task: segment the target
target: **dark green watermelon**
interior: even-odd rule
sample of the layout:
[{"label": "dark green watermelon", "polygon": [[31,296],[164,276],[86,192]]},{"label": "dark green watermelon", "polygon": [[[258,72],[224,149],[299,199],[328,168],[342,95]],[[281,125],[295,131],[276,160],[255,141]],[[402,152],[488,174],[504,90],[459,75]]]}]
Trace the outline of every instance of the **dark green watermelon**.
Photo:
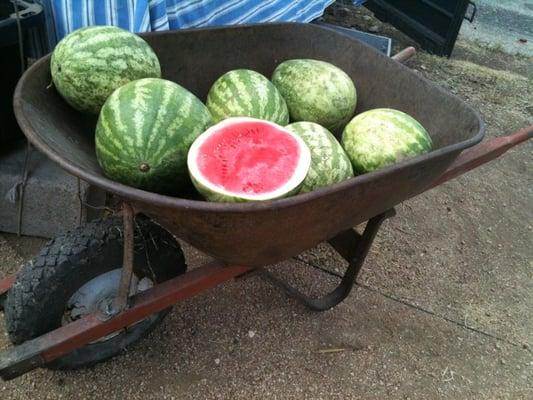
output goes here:
[{"label": "dark green watermelon", "polygon": [[188,182],[187,155],[189,148],[195,139],[212,124],[212,117],[205,105],[191,93],[177,84],[166,80],[154,78],[147,78],[131,82],[119,88],[109,97],[102,108],[97,124],[95,141],[97,158],[106,175],[112,179],[125,184],[150,191],[173,194],[180,193]]}]

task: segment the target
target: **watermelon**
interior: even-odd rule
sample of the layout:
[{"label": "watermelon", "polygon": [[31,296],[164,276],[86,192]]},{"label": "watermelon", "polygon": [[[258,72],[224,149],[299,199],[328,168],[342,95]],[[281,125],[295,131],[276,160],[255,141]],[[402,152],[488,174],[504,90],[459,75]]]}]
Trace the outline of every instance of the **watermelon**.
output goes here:
[{"label": "watermelon", "polygon": [[421,124],[408,114],[394,109],[381,108],[367,111],[356,116],[345,127],[342,137],[342,144],[350,159],[356,174],[361,174],[379,169],[398,162],[404,159],[429,152],[432,148],[432,141],[428,133]]},{"label": "watermelon", "polygon": [[189,181],[186,160],[189,147],[198,136],[212,124],[212,117],[203,103],[196,97],[178,84],[158,78],[145,78],[128,83],[116,90],[106,101],[99,116],[96,129],[95,144],[98,162],[108,177],[122,183],[146,190],[171,194],[179,193]]},{"label": "watermelon", "polygon": [[212,86],[208,94],[206,104],[213,116],[216,123],[226,118],[242,116],[266,120],[282,125],[289,124],[289,115],[286,103],[276,88],[266,77],[259,73],[251,70],[243,69],[229,71],[218,78]]},{"label": "watermelon", "polygon": [[150,77],[161,78],[161,70],[157,56],[147,43],[141,37],[122,29],[111,26],[93,26],[76,30],[61,40],[55,48],[51,58],[51,73],[54,86],[61,95],[71,106],[80,111],[90,113],[97,114],[108,97],[115,89],[133,80]]},{"label": "watermelon", "polygon": [[353,177],[353,171],[351,163],[343,148],[331,132],[316,123],[310,122],[294,122],[285,128],[301,137],[309,148],[311,153],[311,165],[307,176],[303,183],[300,193],[309,192],[325,186],[333,184]]},{"label": "watermelon", "polygon": [[188,156],[188,168],[193,183],[197,189],[207,200],[223,202],[237,202],[270,200],[289,196],[298,192],[309,170],[311,157],[309,150],[301,138],[277,124],[267,121],[244,117],[234,117],[225,120],[211,127],[196,139],[190,149]]},{"label": "watermelon", "polygon": [[307,121],[317,123],[334,133],[340,132],[352,116],[356,106],[357,98],[356,89],[352,80],[344,71],[329,63],[311,59],[292,59],[278,65],[273,74],[272,79],[273,84],[277,87],[286,101],[292,121]]}]

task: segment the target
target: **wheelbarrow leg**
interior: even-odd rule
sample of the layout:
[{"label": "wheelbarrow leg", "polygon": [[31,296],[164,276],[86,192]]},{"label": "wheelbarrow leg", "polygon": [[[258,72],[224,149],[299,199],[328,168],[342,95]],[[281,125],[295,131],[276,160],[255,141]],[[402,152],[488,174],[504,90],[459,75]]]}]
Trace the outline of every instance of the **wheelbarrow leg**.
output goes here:
[{"label": "wheelbarrow leg", "polygon": [[261,275],[276,286],[280,287],[289,295],[295,298],[314,311],[324,311],[332,308],[341,302],[348,296],[351,291],[375,237],[381,225],[384,220],[395,215],[394,208],[386,212],[376,216],[369,220],[362,236],[352,229],[343,232],[333,238],[329,242],[331,246],[344,258],[350,263],[338,286],[331,292],[319,298],[311,298],[266,270],[261,270]]}]

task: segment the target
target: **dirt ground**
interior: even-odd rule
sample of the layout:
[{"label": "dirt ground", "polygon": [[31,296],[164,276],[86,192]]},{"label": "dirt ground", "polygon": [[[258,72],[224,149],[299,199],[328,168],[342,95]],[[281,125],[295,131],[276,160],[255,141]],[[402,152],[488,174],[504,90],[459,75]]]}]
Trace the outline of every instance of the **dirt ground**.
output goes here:
[{"label": "dirt ground", "polygon": [[[252,399],[533,399],[533,170],[532,166],[533,144],[529,142],[515,149],[501,159],[399,205],[396,217],[384,223],[359,279],[360,285],[341,306],[324,313],[313,313],[257,277],[228,283],[177,305],[159,328],[123,355],[88,370],[69,372],[35,371],[13,381],[0,382],[0,399],[123,399]],[[451,60],[420,53],[407,64],[419,73],[456,94],[482,113],[489,137],[503,135],[533,122],[532,58],[502,53],[500,49],[461,39]],[[333,282],[306,265],[317,264],[340,270],[345,264],[324,245],[273,268],[276,273],[315,292],[328,290]],[[15,270],[43,244],[39,239],[0,236],[0,277]],[[379,22],[363,9],[346,8],[347,12],[329,11],[326,20],[366,29],[373,27],[395,39],[395,50],[413,42],[392,28]],[[205,257],[187,246],[185,251],[190,265],[198,265]],[[0,348],[9,347],[6,335],[0,336]]]}]

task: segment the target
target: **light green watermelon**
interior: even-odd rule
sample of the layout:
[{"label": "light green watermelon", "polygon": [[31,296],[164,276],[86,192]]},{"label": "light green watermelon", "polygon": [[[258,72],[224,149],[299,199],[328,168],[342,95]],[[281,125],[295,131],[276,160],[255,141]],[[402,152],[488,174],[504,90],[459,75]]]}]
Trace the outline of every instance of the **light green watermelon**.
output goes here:
[{"label": "light green watermelon", "polygon": [[311,154],[304,141],[296,134],[272,122],[246,117],[230,117],[209,128],[196,139],[189,150],[187,163],[192,182],[196,188],[207,200],[217,202],[243,202],[272,200],[289,196],[298,193],[309,170],[311,161]]},{"label": "light green watermelon", "polygon": [[356,88],[351,78],[339,68],[329,63],[311,59],[292,59],[278,65],[273,74],[272,79],[273,84],[277,87],[286,101],[292,121],[307,121],[316,123],[335,133],[340,131],[353,115],[357,100]]},{"label": "light green watermelon", "polygon": [[361,174],[379,169],[398,162],[404,159],[429,152],[432,148],[432,141],[428,133],[422,125],[408,114],[394,109],[381,108],[367,111],[356,116],[345,127],[342,137],[342,144],[352,163],[356,174]]},{"label": "light green watermelon", "polygon": [[206,104],[212,114],[215,121],[218,122],[229,117],[249,117],[266,120],[282,125],[288,124],[289,120],[289,115],[286,103],[274,85],[265,77],[261,74],[252,70],[242,69],[227,72],[215,81],[208,94]]},{"label": "light green watermelon", "polygon": [[122,29],[111,26],[93,26],[76,30],[61,40],[55,48],[51,58],[51,72],[54,86],[61,95],[71,106],[80,111],[90,113],[97,114],[108,97],[115,89],[133,80],[150,77],[161,78],[161,70],[157,56],[148,44],[141,37]]},{"label": "light green watermelon", "polygon": [[172,194],[179,193],[188,182],[187,155],[189,148],[195,139],[212,124],[212,117],[203,103],[191,93],[177,84],[166,80],[154,78],[146,78],[131,82],[117,89],[108,99],[102,108],[96,127],[95,145],[98,162],[108,177],[124,184],[151,191]]},{"label": "light green watermelon", "polygon": [[285,128],[301,137],[309,148],[311,153],[311,164],[310,169],[300,191],[301,193],[313,191],[321,187],[327,186],[353,177],[353,171],[351,163],[348,157],[340,144],[330,131],[315,123],[311,122],[294,122]]}]

